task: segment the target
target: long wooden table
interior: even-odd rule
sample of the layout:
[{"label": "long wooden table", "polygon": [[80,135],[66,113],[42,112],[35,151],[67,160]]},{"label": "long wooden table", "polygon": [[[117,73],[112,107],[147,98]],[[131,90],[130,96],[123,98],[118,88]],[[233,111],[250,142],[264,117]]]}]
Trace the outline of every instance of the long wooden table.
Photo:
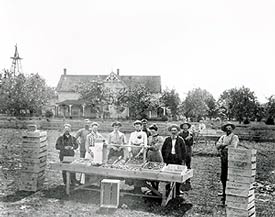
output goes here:
[{"label": "long wooden table", "polygon": [[[183,173],[173,173],[161,171],[156,171],[148,169],[133,170],[129,170],[113,168],[109,168],[98,166],[89,166],[81,164],[71,163],[52,163],[50,165],[53,170],[62,170],[66,171],[67,180],[66,187],[66,193],[70,196],[70,173],[81,173],[99,176],[116,178],[124,180],[127,179],[139,180],[148,181],[157,181],[171,184],[171,188],[167,196],[166,194],[166,190],[159,190],[155,189],[150,185],[145,182],[145,186],[154,192],[158,196],[153,196],[155,197],[162,198],[162,206],[166,206],[169,201],[176,196],[175,187],[175,183],[184,183],[185,181],[193,176],[193,170],[191,169]],[[78,189],[82,189],[92,184],[92,183],[85,184],[78,187],[74,188],[74,190]],[[141,196],[147,196],[146,194]],[[125,194],[130,194],[128,193],[122,193]]]}]

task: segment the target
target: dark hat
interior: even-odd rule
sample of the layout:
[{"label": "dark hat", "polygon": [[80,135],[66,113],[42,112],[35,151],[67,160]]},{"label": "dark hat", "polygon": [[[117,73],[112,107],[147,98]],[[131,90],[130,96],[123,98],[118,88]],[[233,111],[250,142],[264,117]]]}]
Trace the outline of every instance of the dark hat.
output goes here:
[{"label": "dark hat", "polygon": [[153,130],[157,131],[158,129],[157,125],[155,124],[153,124],[149,126],[149,130]]},{"label": "dark hat", "polygon": [[235,129],[235,125],[233,123],[229,122],[225,123],[224,125],[222,125],[221,129],[222,131],[226,131],[226,127],[229,126],[231,126],[233,130]]},{"label": "dark hat", "polygon": [[139,125],[137,124],[142,125],[142,122],[140,120],[136,120],[133,124],[134,125]]},{"label": "dark hat", "polygon": [[112,123],[112,127],[117,126],[121,127],[122,126],[121,122],[117,121],[116,121]]},{"label": "dark hat", "polygon": [[94,125],[98,126],[100,125],[96,122],[92,122],[90,125],[90,127],[94,126]]},{"label": "dark hat", "polygon": [[168,127],[168,131],[171,131],[172,128],[176,128],[179,132],[180,131],[180,127],[178,125],[174,124],[172,124],[172,125]]},{"label": "dark hat", "polygon": [[141,122],[143,123],[147,123],[148,122],[147,119],[142,119]]},{"label": "dark hat", "polygon": [[190,130],[191,124],[187,122],[183,122],[185,123],[180,124],[180,128],[183,129],[183,126],[186,125],[188,126],[188,130],[189,128]]}]

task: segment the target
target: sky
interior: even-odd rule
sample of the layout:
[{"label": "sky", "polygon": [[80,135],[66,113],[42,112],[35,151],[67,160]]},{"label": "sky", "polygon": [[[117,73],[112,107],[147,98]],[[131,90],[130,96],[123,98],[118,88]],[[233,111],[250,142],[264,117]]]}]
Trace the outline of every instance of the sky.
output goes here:
[{"label": "sky", "polygon": [[162,88],[175,88],[183,99],[189,90],[200,87],[209,91],[217,99],[222,92],[227,89],[244,86],[254,91],[260,102],[265,102],[267,97],[275,94],[275,1],[271,0],[262,1],[256,0],[161,0],[23,0],[0,0],[0,69],[10,68],[15,44],[18,45],[19,53],[22,58],[23,73],[39,73],[47,82],[51,86],[56,86],[65,67],[68,74],[107,74],[119,68],[121,75],[161,75]]}]

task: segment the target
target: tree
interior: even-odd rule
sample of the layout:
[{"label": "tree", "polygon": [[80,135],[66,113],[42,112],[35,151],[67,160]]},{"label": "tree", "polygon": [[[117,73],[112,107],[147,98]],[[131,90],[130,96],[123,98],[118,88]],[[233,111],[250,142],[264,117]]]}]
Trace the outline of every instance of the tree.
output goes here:
[{"label": "tree", "polygon": [[274,125],[275,109],[275,95],[273,95],[269,97],[268,100],[268,101],[265,106],[267,121],[266,119],[266,124],[273,125]]},{"label": "tree", "polygon": [[136,85],[136,86],[130,89],[126,89],[119,91],[118,95],[116,97],[116,102],[115,104],[129,108],[129,113],[131,118],[141,119],[142,118],[147,118],[148,111],[152,110],[158,104],[158,100],[151,94],[149,89],[146,87],[142,85]]},{"label": "tree", "polygon": [[80,100],[84,100],[87,105],[92,107],[99,115],[102,118],[104,118],[105,106],[111,104],[113,99],[112,96],[111,92],[109,88],[105,87],[103,82],[87,81],[88,82],[83,82],[78,85],[75,87],[76,91],[80,94]]},{"label": "tree", "polygon": [[175,119],[176,119],[177,116],[179,111],[180,99],[179,95],[176,91],[175,89],[169,90],[170,89],[165,89],[167,90],[164,90],[159,100],[163,105],[171,111],[172,118]]},{"label": "tree", "polygon": [[206,90],[199,88],[195,88],[187,93],[187,96],[184,101],[182,106],[186,117],[190,117],[196,119],[198,122],[202,117],[206,117],[212,118],[216,116],[218,112],[216,102],[214,98],[211,93],[210,93]]},{"label": "tree", "polygon": [[47,104],[50,98],[52,93],[49,88],[46,84],[45,80],[37,74],[32,74],[28,75],[20,74],[16,75],[6,70],[4,72],[4,76],[1,77],[0,90],[0,108],[2,112],[17,116],[20,115],[26,115],[41,114],[42,107]]},{"label": "tree", "polygon": [[240,124],[243,120],[248,119],[255,118],[257,110],[257,106],[258,104],[257,99],[253,91],[252,91],[248,88],[244,87],[238,88],[240,89],[234,88],[230,89],[223,92],[220,97],[219,100],[220,105],[224,107],[227,111],[226,113],[228,118],[230,119],[234,118],[240,122]]}]

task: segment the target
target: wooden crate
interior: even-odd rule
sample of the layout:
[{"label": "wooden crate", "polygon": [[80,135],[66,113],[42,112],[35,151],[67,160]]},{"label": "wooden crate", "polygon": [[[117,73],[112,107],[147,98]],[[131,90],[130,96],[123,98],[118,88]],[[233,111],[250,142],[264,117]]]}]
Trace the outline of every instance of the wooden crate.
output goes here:
[{"label": "wooden crate", "polygon": [[119,204],[120,183],[120,180],[104,179],[101,182],[101,193],[100,207],[105,208],[118,208]]},{"label": "wooden crate", "polygon": [[226,195],[231,195],[242,196],[247,197],[253,195],[255,193],[255,189],[248,189],[236,188],[226,187]]},{"label": "wooden crate", "polygon": [[239,209],[249,210],[255,206],[255,196],[254,194],[248,197],[235,196],[229,195],[226,196],[226,203],[228,207]]},{"label": "wooden crate", "polygon": [[22,159],[29,158],[40,158],[47,155],[47,146],[44,146],[44,147],[37,149],[21,149],[21,153]]},{"label": "wooden crate", "polygon": [[45,178],[45,173],[43,170],[42,172],[36,173],[25,172],[21,172],[19,182],[19,190],[28,191],[36,191],[42,188]]},{"label": "wooden crate", "polygon": [[229,148],[228,151],[228,161],[238,161],[251,163],[249,162],[255,162],[256,160],[256,150],[254,149],[250,150],[244,149],[239,149]]},{"label": "wooden crate", "polygon": [[252,169],[252,170],[256,169],[256,162],[248,162],[240,161],[230,160],[232,161],[228,161],[228,167],[233,168],[245,169],[246,170]]},{"label": "wooden crate", "polygon": [[24,172],[32,172],[37,173],[42,171],[46,169],[47,162],[45,161],[41,163],[26,162],[22,162],[21,165],[21,171]]},{"label": "wooden crate", "polygon": [[240,209],[239,209],[228,207],[226,209],[226,215],[229,217],[255,217],[256,215],[256,213],[255,206],[248,210]]},{"label": "wooden crate", "polygon": [[228,177],[230,177],[232,175],[236,175],[248,177],[251,177],[256,175],[256,169],[250,169],[234,168],[228,167]]},{"label": "wooden crate", "polygon": [[47,156],[43,156],[39,158],[26,158],[22,159],[22,162],[27,162],[30,163],[28,162],[33,163],[45,163],[43,162],[47,161]]},{"label": "wooden crate", "polygon": [[33,143],[31,144],[35,143],[39,144],[40,143],[47,141],[47,136],[44,136],[40,137],[23,137],[23,138],[22,142],[25,143]]},{"label": "wooden crate", "polygon": [[248,184],[256,182],[255,181],[255,176],[252,176],[250,177],[233,174],[230,174],[228,177],[228,181],[235,182],[244,183],[248,183]]}]

